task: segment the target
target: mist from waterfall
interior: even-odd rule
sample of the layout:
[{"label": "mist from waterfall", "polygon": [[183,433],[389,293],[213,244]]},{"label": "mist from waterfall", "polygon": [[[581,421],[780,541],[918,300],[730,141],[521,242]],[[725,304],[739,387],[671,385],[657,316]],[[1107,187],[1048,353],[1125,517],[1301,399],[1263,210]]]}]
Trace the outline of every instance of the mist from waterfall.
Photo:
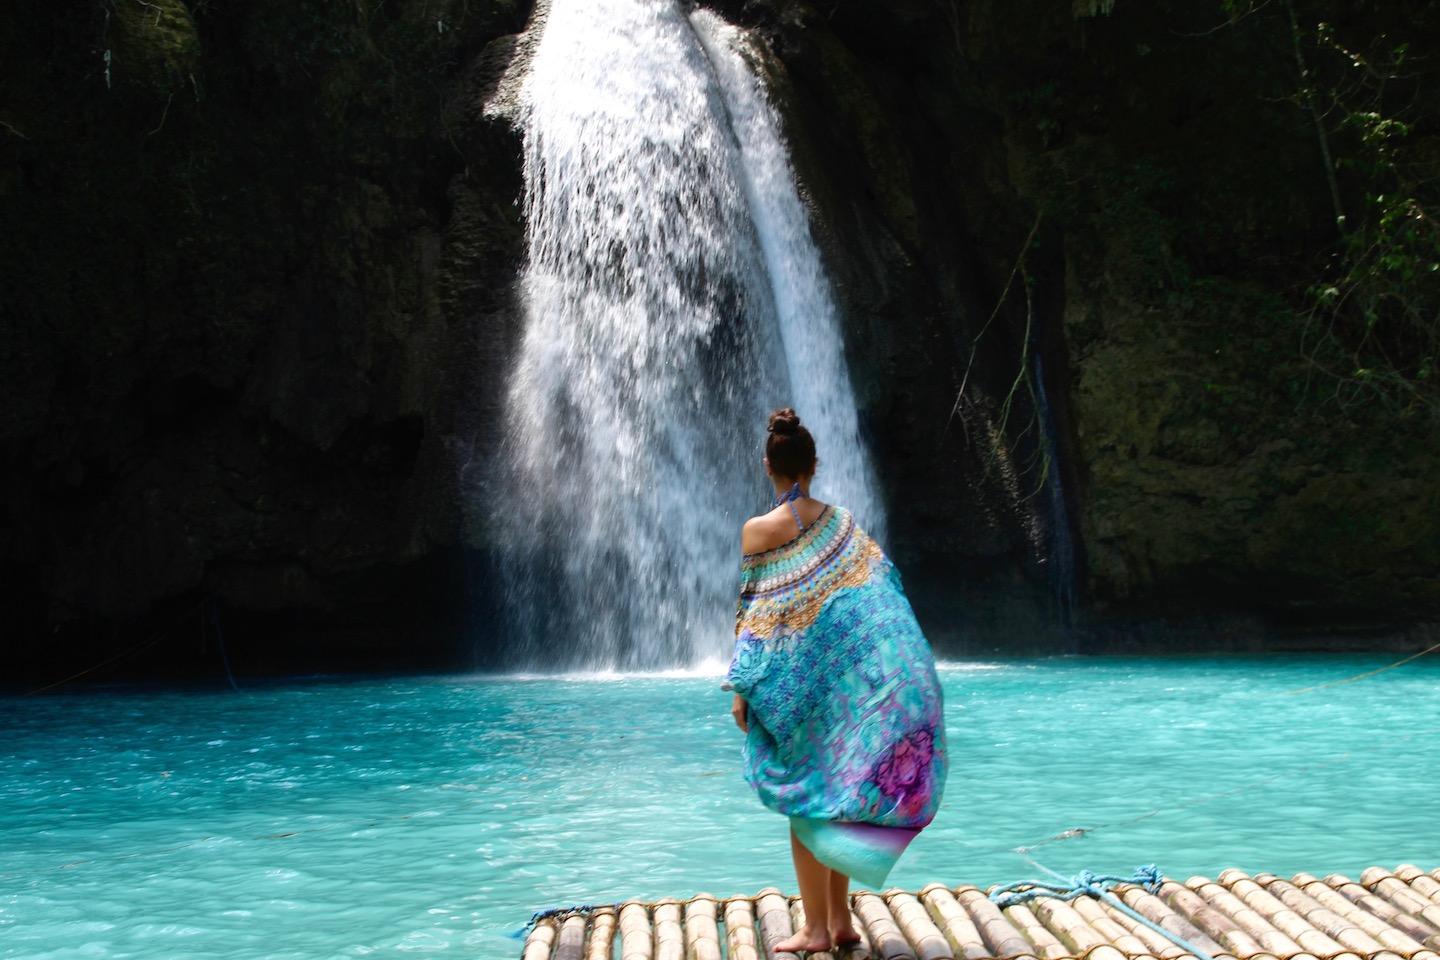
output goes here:
[{"label": "mist from waterfall", "polygon": [[501,479],[490,505],[505,591],[505,622],[497,638],[508,665],[521,668],[651,669],[728,658],[733,627],[740,523],[767,508],[771,490],[760,463],[767,411],[792,404],[815,432],[822,462],[813,493],[854,509],[862,524],[882,535],[883,521],[859,434],[835,313],[773,111],[745,59],[745,36],[706,12],[687,15],[672,0],[553,0],[522,91],[527,263],[520,281],[525,326],[507,389]]}]

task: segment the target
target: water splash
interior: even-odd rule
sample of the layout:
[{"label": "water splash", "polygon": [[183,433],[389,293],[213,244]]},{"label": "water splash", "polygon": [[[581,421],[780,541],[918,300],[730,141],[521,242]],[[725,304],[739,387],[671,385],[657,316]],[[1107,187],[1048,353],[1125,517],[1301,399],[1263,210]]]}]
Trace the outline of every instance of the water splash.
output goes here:
[{"label": "water splash", "polygon": [[[743,65],[718,22],[697,14],[695,26],[672,0],[553,0],[521,94],[528,260],[520,283],[526,327],[508,386],[502,479],[491,518],[503,564],[507,624],[500,641],[513,668],[624,670],[693,663],[728,652],[733,620],[739,525],[768,501],[769,488],[760,464],[765,412],[777,405],[794,405],[815,428],[822,455],[835,470],[816,477],[816,494],[879,514],[867,480],[832,307],[817,308],[825,286],[777,129],[757,87],[716,79]],[[710,53],[695,34],[698,26],[711,33]]]}]

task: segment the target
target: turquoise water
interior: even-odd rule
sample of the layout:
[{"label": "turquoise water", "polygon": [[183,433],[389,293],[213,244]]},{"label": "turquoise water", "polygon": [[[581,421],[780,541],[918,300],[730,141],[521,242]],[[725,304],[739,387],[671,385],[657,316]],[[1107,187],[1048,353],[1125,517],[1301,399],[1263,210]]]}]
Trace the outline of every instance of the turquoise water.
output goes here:
[{"label": "turquoise water", "polygon": [[[458,957],[517,957],[519,942],[506,937],[540,907],[709,891],[720,896],[794,882],[783,818],[761,807],[739,774],[739,736],[717,676],[649,676],[594,679],[454,677],[298,681],[231,692],[100,691],[0,701],[0,957],[307,958],[440,953]],[[1068,875],[1081,866],[1122,873],[1151,860],[1178,878],[1234,865],[1249,870],[1355,872],[1369,864],[1440,866],[1440,657],[1427,658],[1362,681],[1296,695],[1284,691],[1380,667],[1390,656],[1069,659],[943,665],[952,769],[941,813],[891,873],[891,883],[912,888],[933,880],[987,884],[1037,876],[1037,869],[1009,850],[1072,827],[1101,826],[1084,836],[1034,847],[1035,859]]]}]

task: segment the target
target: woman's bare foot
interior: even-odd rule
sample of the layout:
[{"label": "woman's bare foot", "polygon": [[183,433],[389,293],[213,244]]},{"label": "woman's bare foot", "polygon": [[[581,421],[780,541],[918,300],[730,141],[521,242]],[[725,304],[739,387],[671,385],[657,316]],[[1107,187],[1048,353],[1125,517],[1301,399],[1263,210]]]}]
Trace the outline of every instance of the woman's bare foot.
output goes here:
[{"label": "woman's bare foot", "polygon": [[830,950],[831,942],[828,932],[823,928],[813,929],[808,925],[792,936],[775,944],[773,948],[773,952],[816,952]]},{"label": "woman's bare foot", "polygon": [[846,926],[829,929],[829,934],[833,947],[846,947],[853,946],[861,942],[860,936],[853,926],[847,922]]}]

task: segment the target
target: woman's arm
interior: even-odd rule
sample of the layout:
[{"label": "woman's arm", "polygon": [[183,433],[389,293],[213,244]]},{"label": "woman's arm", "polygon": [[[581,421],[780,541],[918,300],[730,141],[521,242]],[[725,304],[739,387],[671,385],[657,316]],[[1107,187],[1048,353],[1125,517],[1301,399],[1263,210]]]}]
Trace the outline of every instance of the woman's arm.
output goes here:
[{"label": "woman's arm", "polygon": [[[741,552],[745,554],[760,552],[774,545],[775,532],[764,516],[748,519],[742,527],[741,540]],[[733,698],[731,713],[741,731],[748,734],[748,704],[740,694],[736,693]]]}]

